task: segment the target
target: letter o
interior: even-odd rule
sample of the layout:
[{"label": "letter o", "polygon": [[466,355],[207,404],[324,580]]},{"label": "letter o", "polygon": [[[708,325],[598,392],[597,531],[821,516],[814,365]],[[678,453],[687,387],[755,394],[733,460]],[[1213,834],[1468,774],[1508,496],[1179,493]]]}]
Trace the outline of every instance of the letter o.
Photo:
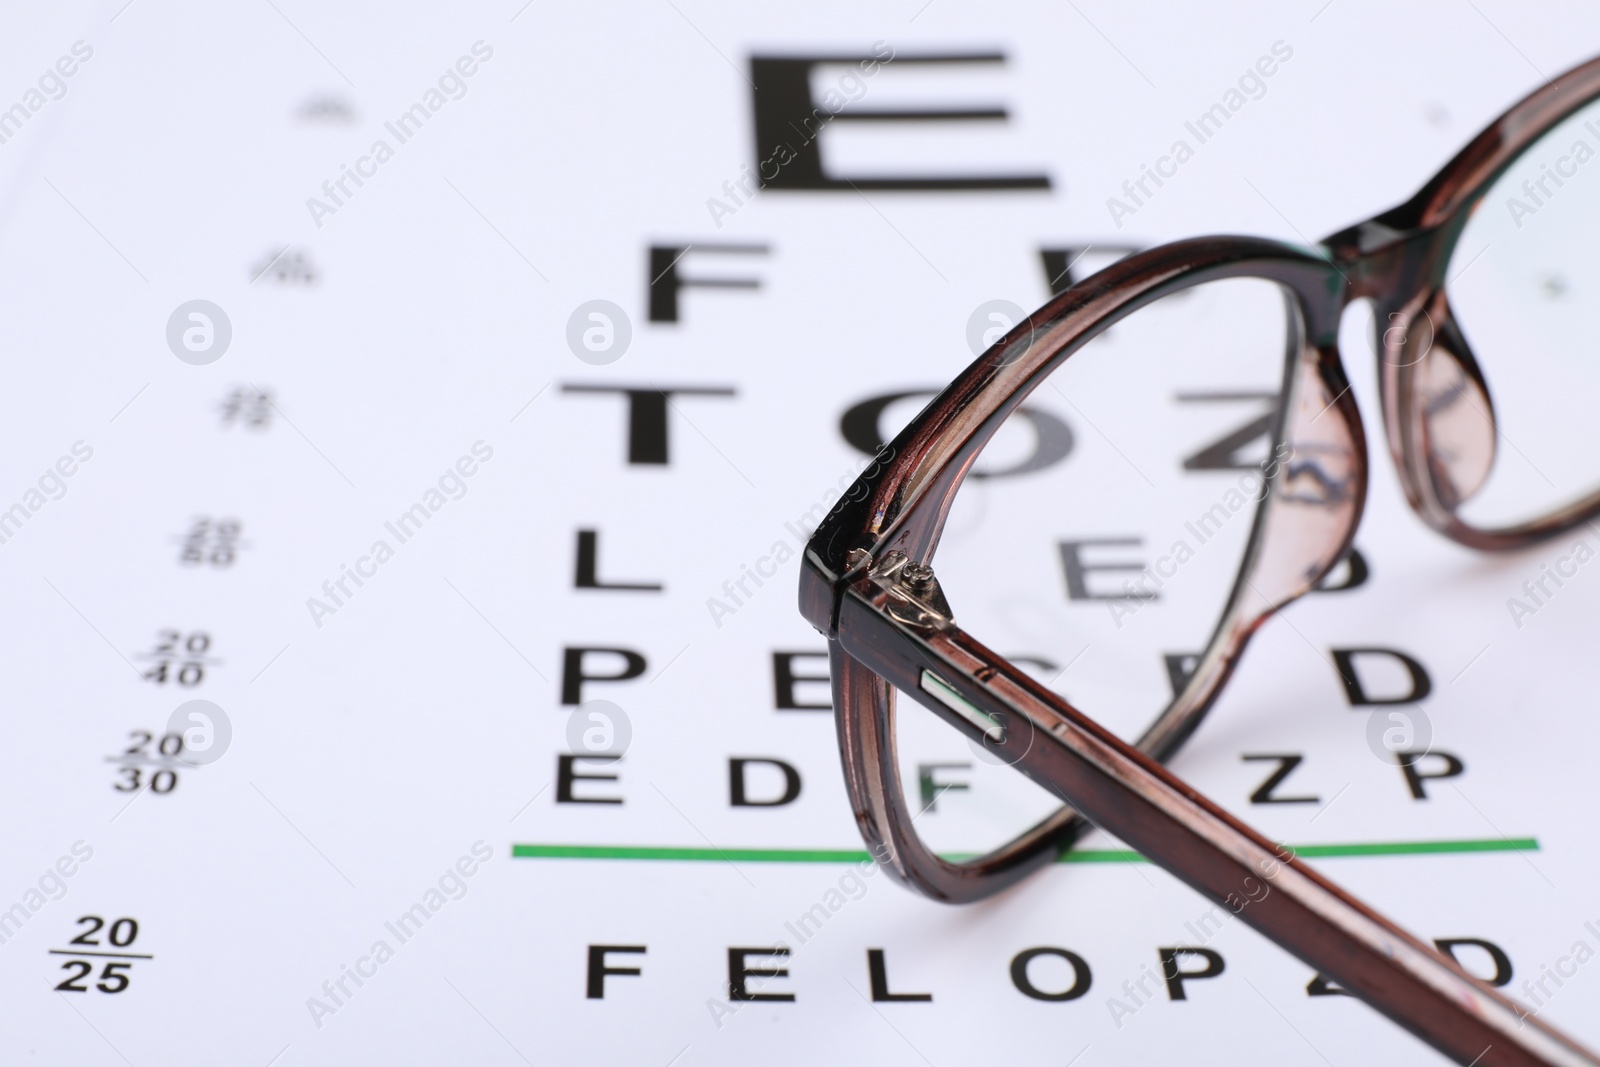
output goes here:
[{"label": "letter o", "polygon": [[[1013,415],[1024,419],[1034,431],[1037,439],[1032,453],[1021,461],[1005,469],[982,471],[973,469],[969,476],[975,478],[994,478],[1026,474],[1049,468],[1067,458],[1074,446],[1074,437],[1070,426],[1055,414],[1021,405]],[[846,442],[867,456],[875,456],[884,449],[885,443],[879,425],[883,412],[891,405],[906,398],[937,395],[934,389],[913,389],[874,396],[855,404],[845,411],[840,420],[840,431]]]},{"label": "letter o", "polygon": [[[1086,994],[1092,983],[1092,975],[1088,964],[1083,958],[1068,950],[1052,947],[1034,947],[1020,953],[1011,961],[1010,972],[1013,983],[1020,992],[1033,999],[1049,1002],[1062,1002],[1074,1000]],[[1074,973],[1074,982],[1068,989],[1055,993],[1043,991],[1034,986],[1028,975],[1028,965],[1038,956],[1054,956],[1064,959],[1072,966]]]}]

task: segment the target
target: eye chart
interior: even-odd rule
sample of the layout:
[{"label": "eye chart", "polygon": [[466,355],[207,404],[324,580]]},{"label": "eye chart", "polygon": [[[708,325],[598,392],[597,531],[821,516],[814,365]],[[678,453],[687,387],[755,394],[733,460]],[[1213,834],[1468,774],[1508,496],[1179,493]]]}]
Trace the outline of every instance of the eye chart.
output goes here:
[{"label": "eye chart", "polygon": [[[1404,7],[1340,0],[1210,10],[927,2],[757,10],[692,2],[324,7],[283,0],[217,5],[117,1],[18,13],[0,46],[0,235],[6,386],[0,393],[0,589],[7,607],[0,859],[0,1060],[59,1064],[884,1063],[1431,1063],[1435,1054],[1225,913],[1104,837],[1001,898],[958,909],[923,900],[867,866],[841,781],[822,640],[796,612],[797,559],[810,530],[891,434],[982,349],[985,331],[1127,252],[1198,233],[1256,233],[1304,243],[1403,201],[1485,124],[1600,41],[1593,11],[1478,3]],[[1404,506],[1381,446],[1369,321],[1354,309],[1342,345],[1369,434],[1373,486],[1352,561],[1259,634],[1219,706],[1172,765],[1188,782],[1578,1039],[1600,1045],[1593,621],[1600,604],[1600,537],[1587,530],[1511,556],[1479,556],[1429,533]],[[995,565],[1030,573],[1030,597],[1085,612],[1158,547],[1095,518],[1093,501],[1041,501],[1038,528],[1005,530]],[[1226,467],[1258,409],[1217,404],[1203,433],[1158,407],[1128,433],[1170,435],[1170,462]],[[1064,666],[1075,651],[1044,635],[1010,654]],[[1065,439],[1041,429],[1033,460],[1072,463],[1070,411]],[[1391,729],[1430,754],[1399,762]]]}]

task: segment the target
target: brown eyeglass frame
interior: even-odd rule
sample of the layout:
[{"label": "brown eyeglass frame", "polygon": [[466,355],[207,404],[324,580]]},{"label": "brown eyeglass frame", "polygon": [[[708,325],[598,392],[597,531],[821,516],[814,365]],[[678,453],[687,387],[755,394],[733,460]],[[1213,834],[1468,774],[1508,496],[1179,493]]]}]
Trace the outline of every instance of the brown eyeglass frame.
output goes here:
[{"label": "brown eyeglass frame", "polygon": [[[1600,97],[1600,58],[1569,71],[1513,107],[1471,142],[1409,202],[1326,239],[1314,250],[1252,237],[1209,237],[1176,242],[1125,258],[1052,299],[977,359],[890,443],[817,529],[802,557],[800,611],[829,641],[835,712],[847,786],[862,837],[892,876],[935,899],[957,904],[991,896],[1055,860],[1091,827],[1108,831],[1445,1054],[1464,1064],[1600,1064],[1595,1056],[1337,887],[1201,795],[1161,765],[1184,743],[1212,706],[1254,631],[1273,613],[1312,589],[1347,552],[1363,509],[1367,484],[1366,440],[1336,344],[1340,316],[1352,299],[1369,298],[1379,327],[1379,378],[1386,437],[1409,504],[1428,525],[1458,542],[1483,550],[1517,549],[1571,528],[1600,512],[1600,490],[1535,521],[1494,530],[1472,526],[1456,512],[1489,474],[1497,437],[1487,384],[1448,305],[1445,271],[1467,218],[1493,183],[1521,153],[1575,111]],[[959,628],[929,564],[952,503],[975,459],[1008,416],[1064,361],[1116,321],[1165,296],[1205,282],[1238,277],[1269,279],[1285,289],[1291,320],[1284,395],[1272,441],[1291,450],[1268,480],[1236,584],[1211,641],[1182,690],[1134,745],[1126,743]],[[1004,847],[967,862],[947,862],[919,841],[899,778],[893,737],[896,687],[1069,804]]]}]

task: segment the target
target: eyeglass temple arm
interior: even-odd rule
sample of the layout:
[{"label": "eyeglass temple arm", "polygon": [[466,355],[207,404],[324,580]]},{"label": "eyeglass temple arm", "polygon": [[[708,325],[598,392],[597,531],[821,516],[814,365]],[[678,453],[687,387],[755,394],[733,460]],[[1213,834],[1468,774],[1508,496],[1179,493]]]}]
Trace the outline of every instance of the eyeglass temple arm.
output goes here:
[{"label": "eyeglass temple arm", "polygon": [[1596,1067],[1600,1059],[1350,896],[1208,800],[1169,771],[1125,743],[952,624],[933,628],[910,624],[889,615],[883,591],[865,580],[844,590],[838,635],[845,652],[975,740],[984,737],[973,715],[963,715],[926,693],[924,671],[983,713],[1015,726],[992,750],[1089,819],[1213,901],[1230,907],[1242,920],[1403,1027],[1461,1064]]}]

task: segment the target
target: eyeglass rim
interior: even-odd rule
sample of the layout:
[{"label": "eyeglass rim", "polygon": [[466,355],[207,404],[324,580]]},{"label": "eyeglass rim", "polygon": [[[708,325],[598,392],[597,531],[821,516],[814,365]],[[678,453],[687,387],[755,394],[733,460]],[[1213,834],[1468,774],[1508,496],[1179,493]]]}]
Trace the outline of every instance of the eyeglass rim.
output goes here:
[{"label": "eyeglass rim", "polygon": [[[1262,238],[1226,237],[1175,242],[1122,260],[1034,313],[1034,332],[1014,331],[976,362],[891,443],[813,535],[802,561],[801,609],[833,646],[834,705],[847,786],[862,833],[895,876],[938,900],[973,901],[1004,889],[1069,846],[1085,829],[1065,808],[1000,848],[968,862],[950,863],[929,850],[914,833],[896,769],[884,758],[892,747],[890,695],[850,682],[851,665],[840,644],[839,609],[845,590],[864,579],[868,567],[898,551],[923,564],[932,559],[947,510],[977,454],[1014,409],[1067,359],[1117,321],[1170,294],[1220,280],[1245,277],[1277,283],[1291,298],[1292,324],[1284,370],[1284,392],[1300,387],[1295,375],[1313,374],[1328,427],[1341,427],[1352,467],[1350,500],[1330,531],[1307,545],[1293,545],[1304,584],[1268,606],[1246,601],[1240,593],[1265,545],[1266,507],[1258,508],[1233,595],[1188,682],[1139,739],[1140,750],[1162,760],[1180,748],[1209,709],[1255,628],[1278,606],[1313,585],[1349,547],[1365,497],[1366,453],[1360,418],[1338,362],[1336,346],[1340,278],[1325,258],[1309,250]],[[1286,436],[1281,417],[1273,437]],[[913,479],[918,467],[934,476]]]}]

